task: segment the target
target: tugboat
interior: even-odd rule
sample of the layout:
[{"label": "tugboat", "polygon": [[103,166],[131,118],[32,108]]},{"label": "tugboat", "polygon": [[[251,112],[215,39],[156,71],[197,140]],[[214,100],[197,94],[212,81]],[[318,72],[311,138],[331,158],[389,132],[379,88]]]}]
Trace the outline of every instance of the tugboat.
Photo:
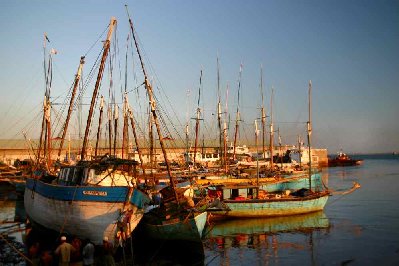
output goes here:
[{"label": "tugboat", "polygon": [[363,162],[363,160],[356,160],[351,158],[346,154],[341,151],[338,154],[335,158],[331,159],[330,157],[328,160],[328,165],[329,167],[344,166],[352,166],[361,165]]}]

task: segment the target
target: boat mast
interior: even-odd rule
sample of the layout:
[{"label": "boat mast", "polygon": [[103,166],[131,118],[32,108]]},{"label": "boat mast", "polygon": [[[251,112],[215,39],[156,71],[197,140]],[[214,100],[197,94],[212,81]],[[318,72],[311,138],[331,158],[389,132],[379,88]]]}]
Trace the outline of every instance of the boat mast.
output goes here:
[{"label": "boat mast", "polygon": [[203,72],[201,68],[200,75],[200,80],[198,98],[197,105],[196,120],[195,133],[195,137],[194,156],[194,168],[196,164],[196,156],[198,144],[199,132],[199,124],[201,111],[200,106],[200,101],[202,82],[202,76]]},{"label": "boat mast", "polygon": [[220,76],[219,57],[217,57],[217,85],[218,97],[217,110],[217,114],[219,133],[219,157],[221,161],[222,159],[222,136],[223,132],[222,131],[221,116],[222,112],[221,105],[221,101],[220,82]]},{"label": "boat mast", "polygon": [[45,89],[45,95],[43,103],[43,113],[41,129],[37,158],[37,165],[39,165],[40,161],[40,157],[41,151],[43,144],[43,136],[45,129],[45,112],[47,101],[47,76],[46,57],[46,42],[49,41],[49,40],[46,33],[44,33],[43,44],[43,57],[44,77],[46,91]]},{"label": "boat mast", "polygon": [[123,131],[122,152],[122,159],[126,158],[124,157],[128,158],[129,146],[128,124],[128,104],[127,95],[125,92],[125,97],[123,109],[123,116],[124,120]]},{"label": "boat mast", "polygon": [[114,105],[114,138],[113,153],[116,158],[116,154],[117,138],[117,132],[119,116],[119,108],[117,104],[115,102]]},{"label": "boat mast", "polygon": [[236,158],[236,149],[238,134],[239,125],[240,117],[240,113],[239,109],[240,99],[241,81],[242,69],[242,65],[241,63],[240,67],[238,85],[238,93],[237,104],[236,117],[235,132],[234,137],[233,156],[233,160],[237,159]]},{"label": "boat mast", "polygon": [[299,167],[302,168],[302,164],[301,160],[302,162],[301,155],[302,157],[301,147],[302,149],[301,144],[301,139],[299,134],[298,137],[298,145],[299,161]]},{"label": "boat mast", "polygon": [[107,114],[108,120],[108,150],[109,148],[108,154],[111,155],[112,153],[112,107],[110,101],[108,104]]},{"label": "boat mast", "polygon": [[132,110],[129,105],[128,110],[128,111],[131,123],[134,139],[135,141],[136,149],[138,153],[141,167],[142,168],[145,181],[146,185],[147,183],[147,179],[144,167],[144,165],[141,150],[139,147],[138,137],[137,137],[135,121],[134,120],[133,110]]},{"label": "boat mast", "polygon": [[280,130],[278,126],[278,135],[279,151],[279,155],[281,170],[283,166],[283,162],[282,147],[282,143],[281,139]]},{"label": "boat mast", "polygon": [[255,143],[256,151],[257,157],[256,155],[257,169],[257,177],[256,181],[257,189],[259,189],[259,165],[258,148],[258,137],[259,133],[258,126],[256,118],[254,122],[255,130]]},{"label": "boat mast", "polygon": [[129,39],[130,34],[128,34],[126,43],[125,64],[125,74],[124,95],[123,116],[124,120],[123,123],[123,127],[122,154],[122,159],[126,158],[125,157],[125,152],[126,154],[128,159],[129,147],[129,140],[128,127],[129,119],[128,121],[129,116],[128,109],[127,88],[127,61],[128,57]]},{"label": "boat mast", "polygon": [[270,168],[272,172],[274,167],[273,155],[273,151],[274,147],[273,146],[274,138],[273,121],[273,99],[274,91],[273,87],[272,87],[270,103],[271,108],[270,115],[270,120],[271,118],[270,125]]},{"label": "boat mast", "polygon": [[98,125],[97,136],[96,140],[95,153],[95,157],[97,157],[98,153],[98,146],[101,134],[101,126],[103,114],[104,104],[104,98],[101,94],[100,101],[100,108],[99,106],[100,111]]},{"label": "boat mast", "polygon": [[310,192],[312,190],[311,173],[312,158],[311,153],[311,136],[312,132],[311,117],[311,97],[312,83],[310,79],[309,82],[308,95],[309,103],[308,101],[309,118],[307,124],[307,130],[308,144],[309,162],[309,188]]},{"label": "boat mast", "polygon": [[76,93],[77,87],[78,87],[81,76],[82,69],[83,67],[85,56],[81,56],[80,61],[80,62],[75,79],[73,88],[70,101],[69,106],[67,117],[64,126],[61,138],[58,154],[58,159],[59,159],[61,154],[64,142],[69,124],[70,118],[72,113],[74,101]]},{"label": "boat mast", "polygon": [[261,104],[261,114],[262,132],[262,157],[264,160],[265,156],[265,139],[266,127],[265,129],[266,123],[266,115],[264,106],[264,102],[263,85],[263,68],[261,64],[261,71],[260,76],[261,74],[260,81],[261,99],[262,103]]},{"label": "boat mast", "polygon": [[154,181],[154,185],[155,183],[155,178],[153,170],[154,170],[154,143],[153,124],[153,118],[150,111],[150,104],[148,107],[148,121],[149,133],[148,131],[149,137],[149,148],[150,162],[151,176]]},{"label": "boat mast", "polygon": [[46,166],[46,167],[48,171],[50,164],[51,166],[51,152],[52,146],[51,137],[52,139],[51,130],[51,108],[50,95],[52,83],[52,54],[56,54],[57,52],[53,49],[50,50],[49,57],[48,70],[46,84],[47,85],[46,92],[44,111],[45,121],[45,134],[44,155]]},{"label": "boat mast", "polygon": [[106,59],[108,55],[109,51],[111,38],[112,36],[113,30],[117,22],[115,18],[113,16],[110,21],[109,28],[106,41],[104,42],[103,49],[103,53],[97,78],[91,101],[85,132],[82,148],[81,153],[81,160],[85,160],[88,140],[91,123],[93,114],[94,106],[97,96],[101,81],[104,69]]},{"label": "boat mast", "polygon": [[131,19],[126,5],[125,5],[128,17],[131,30],[135,45],[136,49],[141,65],[144,77],[144,83],[146,88],[150,103],[152,116],[155,123],[161,147],[165,161],[167,170],[170,180],[170,184],[173,190],[176,202],[179,206],[179,198],[176,189],[176,183],[173,175],[172,174],[171,169],[166,150],[163,140],[163,137],[158,118],[156,111],[156,103],[154,99],[152,86],[150,83],[145,69],[144,64],[138,45],[132,20]]}]

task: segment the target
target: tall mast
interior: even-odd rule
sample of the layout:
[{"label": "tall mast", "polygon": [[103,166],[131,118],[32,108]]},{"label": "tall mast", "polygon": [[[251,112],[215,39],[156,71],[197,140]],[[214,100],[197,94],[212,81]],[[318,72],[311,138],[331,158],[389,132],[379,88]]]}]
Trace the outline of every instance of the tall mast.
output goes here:
[{"label": "tall mast", "polygon": [[147,183],[147,180],[144,168],[144,166],[141,149],[140,150],[138,138],[136,130],[136,126],[135,124],[133,111],[129,105],[128,110],[128,111],[131,123],[134,139],[135,141],[136,149],[138,153],[141,167],[143,171],[143,174],[145,179],[145,183]]},{"label": "tall mast", "polygon": [[124,122],[123,127],[123,131],[122,152],[122,158],[128,158],[129,146],[128,124],[128,105],[127,94],[126,92],[124,97],[123,114]]},{"label": "tall mast", "polygon": [[228,171],[227,151],[227,123],[226,120],[223,124],[223,153],[224,171],[226,175]]},{"label": "tall mast", "polygon": [[309,118],[307,124],[307,130],[308,144],[309,162],[309,190],[312,190],[311,173],[312,158],[311,151],[311,136],[312,132],[311,115],[311,96],[312,84],[311,80],[309,80],[308,95],[309,103],[308,101]]},{"label": "tall mast", "polygon": [[129,38],[130,34],[128,34],[126,42],[125,64],[125,76],[124,93],[125,91],[124,97],[123,116],[124,120],[123,129],[122,152],[122,159],[126,158],[125,157],[125,152],[128,158],[129,146],[129,142],[128,125],[129,119],[128,121],[129,115],[128,110],[127,89],[127,65],[129,42]]},{"label": "tall mast", "polygon": [[83,55],[80,59],[80,63],[75,78],[73,89],[70,100],[68,112],[63,131],[61,138],[58,154],[58,158],[60,158],[65,138],[69,124],[70,119],[72,112],[73,106],[77,88],[78,87],[81,76],[82,69],[85,62],[84,60],[85,58]]},{"label": "tall mast", "polygon": [[219,157],[222,161],[222,131],[221,116],[222,112],[221,105],[221,101],[220,82],[220,72],[219,61],[219,57],[217,57],[217,83],[218,97],[217,110],[217,114],[219,133]]},{"label": "tall mast", "polygon": [[264,102],[263,83],[263,68],[261,64],[260,82],[261,98],[261,114],[262,132],[262,158],[265,158],[265,142],[266,124],[266,114],[264,106]]},{"label": "tall mast", "polygon": [[119,108],[117,104],[115,102],[114,107],[114,138],[113,153],[116,158],[116,156],[117,138],[118,121],[119,119]]},{"label": "tall mast", "polygon": [[104,98],[101,94],[100,101],[100,110],[98,126],[96,142],[95,151],[95,158],[98,154],[98,145],[100,140],[101,132],[101,127],[103,114],[104,104]]},{"label": "tall mast", "polygon": [[115,18],[113,16],[110,21],[109,28],[106,41],[104,42],[103,49],[103,53],[97,78],[91,101],[85,132],[82,148],[81,153],[81,158],[83,161],[86,157],[87,144],[89,135],[89,132],[91,124],[93,113],[95,103],[100,85],[104,69],[105,63],[107,57],[109,52],[111,39],[113,31],[114,28],[117,22]]},{"label": "tall mast", "polygon": [[271,108],[270,115],[270,151],[270,167],[273,172],[274,165],[273,158],[273,152],[274,146],[273,148],[274,137],[273,120],[273,100],[274,90],[272,86],[272,89],[270,103]]},{"label": "tall mast", "polygon": [[280,130],[278,126],[278,136],[279,152],[279,156],[281,168],[282,170],[283,162],[282,147],[282,143],[281,139]]},{"label": "tall mast", "polygon": [[236,158],[236,148],[238,135],[240,116],[239,106],[240,104],[240,99],[241,81],[242,69],[242,65],[241,63],[240,67],[238,83],[238,93],[237,104],[236,117],[235,132],[234,137],[233,156],[233,160],[237,159]]},{"label": "tall mast", "polygon": [[302,166],[302,162],[301,162],[302,160],[301,155],[302,157],[301,153],[302,155],[301,148],[302,150],[301,143],[301,139],[299,134],[298,136],[298,145],[299,161],[299,165],[300,169]]},{"label": "tall mast", "polygon": [[[259,132],[256,118],[254,122],[255,130],[255,141],[256,153],[257,169],[257,178],[256,180],[257,190],[259,190],[259,165],[258,148],[258,138]],[[258,196],[258,193],[257,194]]]},{"label": "tall mast", "polygon": [[48,169],[51,164],[51,156],[52,144],[51,140],[52,136],[51,131],[51,108],[50,95],[52,83],[52,54],[56,54],[57,52],[53,49],[52,48],[49,54],[49,60],[47,72],[46,89],[46,98],[45,102],[46,102],[44,110],[45,122],[45,133],[44,138],[45,136],[44,147],[44,156],[46,159],[46,168]]},{"label": "tall mast", "polygon": [[203,72],[201,68],[200,75],[200,81],[198,93],[197,109],[196,116],[195,136],[194,155],[194,167],[196,164],[196,156],[198,144],[199,132],[199,124],[201,111],[200,106],[201,89],[202,83],[202,76]]},{"label": "tall mast", "polygon": [[40,160],[40,155],[43,143],[43,136],[45,129],[45,110],[47,102],[47,76],[46,57],[46,42],[49,41],[49,40],[46,33],[44,33],[43,44],[43,62],[44,78],[46,91],[45,89],[45,95],[43,103],[43,113],[41,129],[37,158],[37,165],[39,164]]},{"label": "tall mast", "polygon": [[108,121],[108,154],[111,155],[112,153],[112,108],[111,103],[108,103],[107,115]]},{"label": "tall mast", "polygon": [[166,165],[167,170],[170,180],[170,184],[174,192],[175,199],[178,205],[179,203],[179,198],[176,189],[176,183],[174,177],[171,172],[171,169],[166,150],[163,140],[163,137],[158,118],[156,111],[156,103],[154,99],[152,86],[149,81],[144,65],[144,64],[138,45],[135,34],[135,32],[132,21],[131,19],[126,5],[125,5],[127,12],[129,20],[131,30],[139,60],[140,60],[143,73],[145,79],[144,82],[146,88],[150,103],[152,116],[154,120],[160,142],[160,145],[162,150]]},{"label": "tall mast", "polygon": [[153,118],[150,112],[150,104],[148,107],[148,122],[149,132],[148,130],[149,138],[149,148],[150,162],[151,176],[155,184],[155,179],[153,171],[154,167],[154,143],[153,124]]}]

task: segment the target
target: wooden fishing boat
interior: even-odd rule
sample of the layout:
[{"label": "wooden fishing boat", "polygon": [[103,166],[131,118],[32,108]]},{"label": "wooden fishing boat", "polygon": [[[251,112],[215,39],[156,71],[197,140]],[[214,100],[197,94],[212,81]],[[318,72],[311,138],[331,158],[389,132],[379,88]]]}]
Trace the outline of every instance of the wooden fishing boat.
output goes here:
[{"label": "wooden fishing boat", "polygon": [[[226,185],[221,187],[217,192],[217,197],[207,210],[214,216],[219,217],[246,218],[281,216],[293,215],[309,213],[323,210],[330,194],[328,190],[313,190],[312,181],[312,174],[318,173],[311,170],[311,157],[310,155],[308,178],[308,187],[295,191],[288,190],[272,193],[263,190],[259,181],[259,170],[256,181],[253,185]],[[309,82],[309,120],[307,124],[309,154],[311,154],[311,82]],[[255,143],[256,145],[259,132],[255,119]]]},{"label": "wooden fishing boat", "polygon": [[363,162],[363,160],[357,159],[353,159],[349,156],[346,154],[342,152],[339,152],[337,156],[333,158],[329,158],[328,161],[328,165],[329,167],[344,166],[352,166],[361,165]]},{"label": "wooden fishing boat", "polygon": [[[81,162],[75,166],[66,167],[61,169],[59,175],[51,182],[34,178],[27,178],[24,198],[26,213],[32,222],[57,232],[64,232],[77,236],[82,239],[89,239],[96,244],[101,244],[104,236],[112,240],[116,239],[118,234],[128,237],[136,227],[143,216],[145,208],[151,199],[146,194],[133,185],[134,181],[132,173],[135,161],[112,159],[108,159],[97,162]],[[131,171],[123,171],[123,167],[130,167]]]},{"label": "wooden fishing boat", "polygon": [[222,194],[220,200],[222,204],[223,208],[208,208],[208,210],[212,215],[220,218],[224,217],[239,218],[271,217],[276,216],[285,216],[309,213],[323,210],[329,196],[329,191],[317,192],[310,192],[307,190],[301,190],[289,194],[277,193],[267,193],[263,190],[259,190],[259,186],[226,186],[221,190]]},{"label": "wooden fishing boat", "polygon": [[[31,177],[27,179],[24,200],[26,212],[31,222],[61,233],[68,233],[84,239],[89,239],[96,244],[101,244],[104,237],[108,237],[110,241],[117,242],[119,237],[128,238],[143,216],[144,209],[150,200],[149,196],[138,188],[136,174],[137,161],[117,158],[115,154],[117,122],[114,123],[115,127],[114,155],[97,156],[97,144],[94,156],[90,158],[88,150],[89,142],[89,134],[95,105],[110,45],[113,30],[117,23],[115,18],[111,18],[108,28],[107,38],[103,43],[103,51],[96,82],[92,97],[79,162],[75,165],[64,165],[58,160],[55,164],[52,160],[52,132],[50,120],[51,103],[50,99],[51,77],[51,52],[45,73],[46,89],[43,111],[42,129],[38,151],[34,153],[36,157],[34,171]],[[69,122],[73,108],[76,91],[80,79],[85,57],[81,57],[79,67],[75,78],[67,116],[60,139],[60,146],[58,152],[58,158],[60,157]],[[101,123],[103,99],[101,96],[99,130]],[[115,107],[115,119],[118,120],[117,107]],[[97,143],[100,135],[98,130]],[[44,45],[46,42],[47,36],[45,36]]]}]

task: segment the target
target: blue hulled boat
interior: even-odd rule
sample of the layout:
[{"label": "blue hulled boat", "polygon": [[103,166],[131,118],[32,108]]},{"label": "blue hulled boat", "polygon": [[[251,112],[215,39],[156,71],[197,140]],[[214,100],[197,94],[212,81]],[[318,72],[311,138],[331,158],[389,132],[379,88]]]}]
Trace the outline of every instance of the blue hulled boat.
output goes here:
[{"label": "blue hulled boat", "polygon": [[133,174],[135,161],[118,159],[107,159],[102,161],[81,162],[75,166],[62,167],[57,177],[51,181],[47,178],[38,179],[32,178],[27,178],[24,199],[26,213],[31,221],[40,225],[58,232],[63,232],[80,237],[82,239],[89,239],[96,244],[101,244],[104,236],[112,240],[122,235],[128,237],[135,228],[143,216],[145,207],[151,199],[134,185],[135,181]]}]

